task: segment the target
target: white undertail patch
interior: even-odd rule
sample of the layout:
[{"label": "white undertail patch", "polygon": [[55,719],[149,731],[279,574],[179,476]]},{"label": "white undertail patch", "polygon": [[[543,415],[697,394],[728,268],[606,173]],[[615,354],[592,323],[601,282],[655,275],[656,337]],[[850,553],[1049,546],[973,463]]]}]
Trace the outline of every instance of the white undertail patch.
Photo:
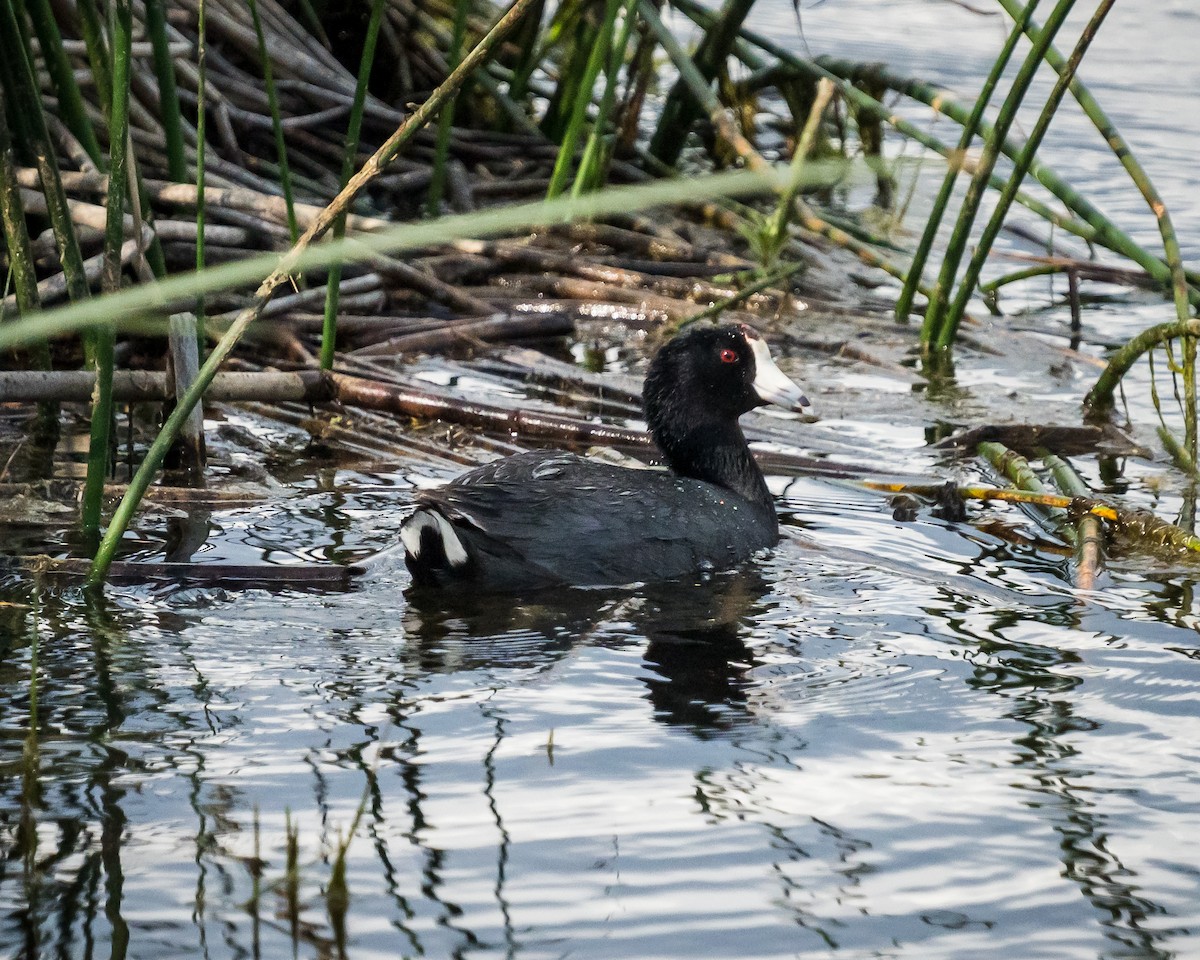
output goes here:
[{"label": "white undertail patch", "polygon": [[422,535],[425,530],[431,530],[441,543],[443,550],[450,565],[456,568],[464,567],[468,562],[468,555],[453,526],[446,518],[436,511],[428,509],[419,509],[402,524],[400,530],[400,538],[407,554],[416,561],[420,556]]}]

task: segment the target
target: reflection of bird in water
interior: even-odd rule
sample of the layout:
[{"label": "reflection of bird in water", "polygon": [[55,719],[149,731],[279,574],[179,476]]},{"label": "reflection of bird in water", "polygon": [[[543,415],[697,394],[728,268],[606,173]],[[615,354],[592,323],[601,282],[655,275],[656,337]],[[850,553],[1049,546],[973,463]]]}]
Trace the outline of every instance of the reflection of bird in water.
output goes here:
[{"label": "reflection of bird in water", "polygon": [[746,622],[768,585],[756,569],[747,569],[689,586],[686,591],[655,591],[656,613],[642,622],[649,641],[644,658],[658,676],[647,681],[650,700],[662,722],[682,725],[696,730],[728,728],[749,717],[745,710],[747,674],[757,663],[745,642]]},{"label": "reflection of bird in water", "polygon": [[657,353],[647,374],[643,396],[649,430],[671,469],[667,472],[620,467],[560,452],[528,452],[474,469],[443,487],[419,494],[415,512],[400,527],[405,559],[416,587],[514,592],[560,585],[611,585],[689,577],[705,569],[728,569],[779,540],[774,502],[737,421],[740,416],[767,402],[802,411],[808,404],[799,387],[778,370],[762,337],[747,326],[694,329],[673,339]]},{"label": "reflection of bird in water", "polygon": [[[744,716],[746,674],[755,662],[744,641],[747,620],[768,586],[756,569],[718,573],[693,581],[677,581],[629,589],[563,589],[538,591],[534,599],[517,601],[503,595],[483,594],[463,599],[449,608],[429,594],[415,593],[403,613],[402,626],[423,669],[445,671],[493,667],[524,668],[552,664],[583,644],[627,643],[641,635],[648,640],[644,659],[654,675],[644,678],[658,719],[695,728],[726,728]],[[626,622],[619,632],[599,627]]]}]

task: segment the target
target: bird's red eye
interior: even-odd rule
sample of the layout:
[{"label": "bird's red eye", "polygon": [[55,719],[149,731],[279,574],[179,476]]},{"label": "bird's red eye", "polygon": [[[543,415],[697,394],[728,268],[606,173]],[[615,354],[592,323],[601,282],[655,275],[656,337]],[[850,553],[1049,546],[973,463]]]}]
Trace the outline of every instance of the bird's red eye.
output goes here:
[{"label": "bird's red eye", "polygon": [[720,360],[724,363],[735,363],[738,359],[738,355],[735,350],[728,348],[723,348],[720,352]]}]

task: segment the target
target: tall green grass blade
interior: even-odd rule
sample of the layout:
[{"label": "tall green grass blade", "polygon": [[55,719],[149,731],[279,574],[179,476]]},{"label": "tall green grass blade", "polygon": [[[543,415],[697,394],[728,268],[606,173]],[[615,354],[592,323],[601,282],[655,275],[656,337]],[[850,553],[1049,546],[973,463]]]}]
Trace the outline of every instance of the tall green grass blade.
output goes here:
[{"label": "tall green grass blade", "polygon": [[[102,290],[109,292],[121,289],[121,248],[124,242],[124,215],[128,169],[128,117],[132,35],[132,0],[112,0],[109,25],[112,54],[112,99],[110,105],[109,183],[103,269],[101,279]],[[89,449],[82,507],[82,531],[86,542],[93,543],[99,532],[105,480],[108,473],[113,405],[112,393],[114,337],[112,327],[100,327],[92,335],[92,363],[97,377],[92,400]]]},{"label": "tall green grass blade", "polygon": [[89,156],[98,166],[102,166],[102,152],[91,122],[87,115],[83,100],[69,59],[63,46],[62,37],[48,0],[26,0],[25,6],[38,37],[40,48],[54,87],[62,120],[78,140]]},{"label": "tall green grass blade", "polygon": [[1048,46],[1061,27],[1076,0],[1058,0],[1038,43],[1033,44],[1017,73],[1004,100],[969,185],[947,247],[930,302],[927,306],[922,335],[922,345],[927,350],[945,342],[946,320],[950,290],[958,273],[960,263],[970,241],[970,233],[997,160],[1002,151],[1002,144],[1010,129]]},{"label": "tall green grass blade", "polygon": [[962,166],[961,162],[975,137],[994,90],[1015,51],[1016,46],[1040,0],[1029,0],[1009,34],[987,77],[963,126],[959,141],[947,166],[947,170],[933,203],[895,307],[895,316],[899,322],[906,323],[917,288],[923,279],[925,265],[953,193],[954,186]]},{"label": "tall green grass blade", "polygon": [[[446,167],[449,156],[449,146],[455,110],[461,91],[449,101],[439,117],[434,159],[430,184],[427,197],[427,214],[433,218],[440,215],[446,177]],[[452,33],[448,55],[448,65],[452,70],[460,62],[465,39],[470,0],[456,0]]]},{"label": "tall green grass blade", "polygon": [[176,86],[174,62],[169,48],[163,0],[144,0],[146,30],[152,45],[153,62],[158,85],[160,107],[168,164],[168,173],[171,180],[182,183],[187,181],[188,175],[183,132],[183,123]]},{"label": "tall green grass blade", "polygon": [[625,61],[637,14],[637,0],[626,0],[621,31],[609,51],[606,72],[605,88],[598,106],[596,118],[586,143],[572,187],[572,194],[576,195],[586,190],[596,189],[605,179],[608,157],[605,140],[615,102],[620,71]]},{"label": "tall green grass blade", "polygon": [[947,350],[952,345],[959,325],[978,283],[984,264],[999,233],[1016,194],[1036,154],[1072,78],[1113,4],[1116,0],[1101,0],[1095,13],[1083,30],[1068,63],[1059,76],[1021,152],[1018,156],[1008,180],[979,239],[959,285],[955,298],[943,320],[936,343],[936,349]]},{"label": "tall green grass blade", "polygon": [[599,32],[592,45],[581,76],[578,89],[562,140],[547,192],[547,197],[552,198],[563,192],[574,160],[597,78],[611,44],[614,25],[621,6],[621,0],[606,0],[603,20]]},{"label": "tall green grass blade", "polygon": [[[362,51],[353,104],[348,127],[346,145],[340,182],[344,190],[355,169],[364,107],[367,94],[367,87],[373,63],[380,24],[384,5],[383,0],[373,0],[370,17]],[[328,275],[320,358],[320,368],[327,370],[332,368],[336,350],[338,304],[340,293],[341,261],[331,263]],[[338,241],[345,236],[345,210],[332,223],[333,240]]]},{"label": "tall green grass blade", "polygon": [[286,202],[289,234],[292,244],[298,239],[299,233],[295,212],[291,173],[289,167],[287,149],[271,59],[268,53],[257,0],[248,0],[249,7],[254,27],[259,58],[267,94],[275,141],[280,183]]}]

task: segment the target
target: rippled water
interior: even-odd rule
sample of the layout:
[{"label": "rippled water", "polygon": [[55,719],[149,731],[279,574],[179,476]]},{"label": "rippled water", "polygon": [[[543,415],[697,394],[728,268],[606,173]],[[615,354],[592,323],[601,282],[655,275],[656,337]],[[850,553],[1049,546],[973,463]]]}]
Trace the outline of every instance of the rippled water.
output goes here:
[{"label": "rippled water", "polygon": [[[8,581],[0,617],[0,956],[193,957],[351,956],[677,958],[890,957],[1185,958],[1200,954],[1200,645],[1194,566],[1125,557],[1094,593],[1072,588],[1069,558],[928,516],[901,524],[882,498],[824,480],[774,478],[788,536],[761,565],[701,583],[632,591],[575,591],[446,611],[407,603],[403,568],[380,562],[348,592],[116,587],[98,607],[62,585]],[[346,561],[391,543],[410,496],[411,471],[367,474],[345,469],[299,479],[268,502],[217,512],[208,558]],[[839,390],[837,369],[811,370],[826,428],[871,447],[899,469],[972,478],[971,468],[941,462],[924,449],[925,428],[946,413],[936,398],[915,396],[925,419],[898,427]],[[865,38],[888,11],[957,19],[956,5],[842,0],[805,12],[809,43],[844,10],[843,31]],[[974,357],[958,373],[981,401],[1016,388],[1072,418],[1079,384],[1050,388]],[[1170,516],[1178,496],[1150,480],[1156,469],[1125,464],[1129,496]],[[914,73],[947,64],[921,44],[927,25],[887,41],[911,46]],[[1100,311],[1091,322],[1140,325],[1160,306]],[[287,820],[297,827],[296,908],[289,907]],[[1104,100],[1134,117],[1144,101],[1133,86]],[[334,860],[345,840],[346,908],[338,904]],[[1018,510],[995,507],[985,514],[1029,531]],[[1176,23],[1198,23],[1188,4],[1162,4]],[[35,651],[37,736],[29,737]],[[1200,217],[1193,189],[1178,220]],[[1194,186],[1195,169],[1163,168]]]}]

